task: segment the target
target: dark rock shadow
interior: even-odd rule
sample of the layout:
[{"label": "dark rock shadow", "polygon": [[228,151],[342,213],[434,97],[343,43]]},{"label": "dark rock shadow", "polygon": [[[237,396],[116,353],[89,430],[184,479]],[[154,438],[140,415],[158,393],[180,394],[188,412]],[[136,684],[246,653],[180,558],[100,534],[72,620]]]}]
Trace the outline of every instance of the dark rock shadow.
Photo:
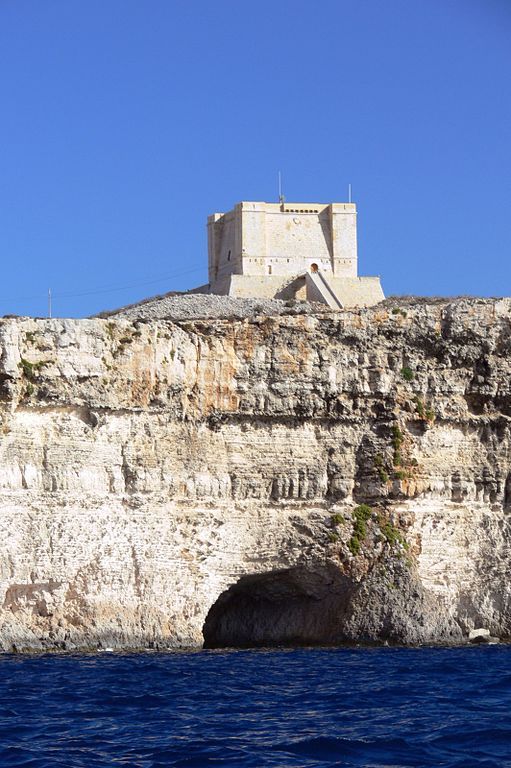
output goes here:
[{"label": "dark rock shadow", "polygon": [[385,643],[417,645],[426,642],[459,642],[463,635],[455,619],[447,615],[434,596],[425,592],[415,574],[404,563],[388,561],[359,580],[353,579],[338,567],[329,563],[297,567],[242,577],[232,586],[221,594],[209,611],[203,627],[204,649],[230,648],[328,646],[360,643],[370,645]]},{"label": "dark rock shadow", "polygon": [[326,566],[313,569],[301,566],[289,569],[242,577],[237,583],[221,594],[208,613],[203,629],[204,648],[241,647],[260,647],[322,645],[334,643],[339,633],[339,624],[349,604],[354,584],[337,569]]}]

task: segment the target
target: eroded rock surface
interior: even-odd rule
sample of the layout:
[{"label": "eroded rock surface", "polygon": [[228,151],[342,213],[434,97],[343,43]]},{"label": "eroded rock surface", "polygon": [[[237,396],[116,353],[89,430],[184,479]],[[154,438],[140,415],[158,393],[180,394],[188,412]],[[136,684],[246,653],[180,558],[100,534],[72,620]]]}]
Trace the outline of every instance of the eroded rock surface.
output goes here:
[{"label": "eroded rock surface", "polygon": [[0,646],[4,649],[195,646],[205,641],[212,646],[231,644],[460,641],[474,627],[486,627],[494,637],[511,635],[511,590],[509,586],[511,475],[511,300],[389,301],[371,309],[351,312],[145,322],[135,319],[50,320],[10,319],[0,320],[0,521],[2,552],[0,563]]}]

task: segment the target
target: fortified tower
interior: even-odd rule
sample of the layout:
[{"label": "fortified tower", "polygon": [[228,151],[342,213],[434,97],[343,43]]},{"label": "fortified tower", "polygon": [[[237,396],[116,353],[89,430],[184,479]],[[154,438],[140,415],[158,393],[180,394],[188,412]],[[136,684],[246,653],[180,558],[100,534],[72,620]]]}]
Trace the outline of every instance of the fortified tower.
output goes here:
[{"label": "fortified tower", "polygon": [[210,293],[243,297],[280,298],[305,298],[323,302],[336,309],[352,306],[366,306],[376,303],[384,298],[379,278],[358,278],[356,205],[352,203],[287,203],[239,202],[229,213],[216,213],[208,217],[208,261],[209,283],[207,289]]}]

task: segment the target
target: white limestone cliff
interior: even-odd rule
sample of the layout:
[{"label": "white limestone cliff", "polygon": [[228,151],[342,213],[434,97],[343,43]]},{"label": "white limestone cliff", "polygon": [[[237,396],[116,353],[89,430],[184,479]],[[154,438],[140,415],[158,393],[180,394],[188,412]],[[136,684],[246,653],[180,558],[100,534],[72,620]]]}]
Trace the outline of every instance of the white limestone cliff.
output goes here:
[{"label": "white limestone cliff", "polygon": [[[207,644],[459,641],[480,625],[501,638],[511,635],[509,584],[511,472],[511,300],[391,301],[362,311],[232,319],[145,322],[128,319],[61,320],[5,319],[0,321],[0,647],[5,650],[200,646],[204,626]],[[357,535],[354,514],[365,516]]]}]

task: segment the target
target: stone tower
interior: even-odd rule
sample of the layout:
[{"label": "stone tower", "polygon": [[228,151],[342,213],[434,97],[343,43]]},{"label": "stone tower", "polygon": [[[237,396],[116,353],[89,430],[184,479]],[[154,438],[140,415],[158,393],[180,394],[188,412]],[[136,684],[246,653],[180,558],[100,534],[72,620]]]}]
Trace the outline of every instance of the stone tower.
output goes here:
[{"label": "stone tower", "polygon": [[284,203],[240,202],[229,212],[212,214],[208,219],[208,253],[209,293],[249,297],[304,298],[323,302],[336,309],[351,306],[366,306],[376,303],[384,298],[378,278],[358,278],[356,205],[352,203]]}]

